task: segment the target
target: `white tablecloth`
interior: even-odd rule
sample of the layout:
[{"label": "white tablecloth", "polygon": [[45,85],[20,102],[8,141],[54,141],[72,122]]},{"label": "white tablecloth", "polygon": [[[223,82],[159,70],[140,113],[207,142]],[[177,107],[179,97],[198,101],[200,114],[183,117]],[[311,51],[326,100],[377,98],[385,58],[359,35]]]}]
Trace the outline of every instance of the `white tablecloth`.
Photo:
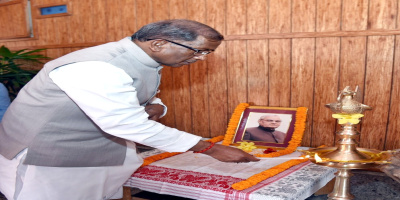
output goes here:
[{"label": "white tablecloth", "polygon": [[[165,194],[194,199],[214,200],[221,199],[244,200],[248,199],[253,200],[263,199],[274,200],[304,199],[310,196],[334,178],[335,169],[314,164],[308,161],[295,166],[250,188],[240,191],[235,190],[231,188],[231,184],[244,180],[253,175],[294,158],[297,158],[300,154],[298,151],[291,154],[275,158],[271,158],[263,159],[258,162],[246,163],[224,163],[202,154],[195,154],[191,152],[187,152],[155,162],[147,166],[138,169],[125,184],[125,186],[134,187],[147,191],[161,194]],[[143,153],[143,158],[163,152],[158,150],[154,150]]]}]

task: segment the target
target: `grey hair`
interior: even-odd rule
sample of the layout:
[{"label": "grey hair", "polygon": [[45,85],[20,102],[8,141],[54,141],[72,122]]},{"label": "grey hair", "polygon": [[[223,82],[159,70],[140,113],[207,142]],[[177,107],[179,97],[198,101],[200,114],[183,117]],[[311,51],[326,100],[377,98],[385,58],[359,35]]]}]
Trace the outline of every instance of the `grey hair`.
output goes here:
[{"label": "grey hair", "polygon": [[138,40],[142,42],[151,39],[181,40],[186,41],[192,41],[196,40],[199,35],[204,36],[206,39],[214,41],[220,41],[224,39],[223,35],[216,30],[207,25],[203,24],[199,22],[190,20],[182,19],[174,19],[170,20],[165,20],[152,23],[145,25],[132,35],[132,40]]},{"label": "grey hair", "polygon": [[280,116],[278,115],[264,115],[260,117],[259,120],[261,120],[267,117],[278,116],[280,119]]}]

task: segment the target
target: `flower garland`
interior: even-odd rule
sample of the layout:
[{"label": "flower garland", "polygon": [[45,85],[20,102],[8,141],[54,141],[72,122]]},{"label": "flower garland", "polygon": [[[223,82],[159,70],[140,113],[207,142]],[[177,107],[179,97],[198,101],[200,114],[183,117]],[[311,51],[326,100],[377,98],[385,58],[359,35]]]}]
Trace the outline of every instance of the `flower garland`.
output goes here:
[{"label": "flower garland", "polygon": [[295,160],[290,160],[278,165],[271,168],[260,173],[254,175],[243,181],[238,182],[233,184],[231,187],[236,190],[243,190],[251,187],[257,184],[262,181],[274,176],[290,168],[291,167],[307,161],[309,160],[307,159],[293,159]]},{"label": "flower garland", "polygon": [[[143,164],[142,163],[141,167],[146,166],[150,164],[159,160],[160,160],[177,155],[182,153],[184,152],[166,152],[164,153],[159,154],[151,156],[150,156],[144,159]],[[223,140],[224,136],[217,136],[215,137],[205,141],[210,142],[216,143],[219,142]]]},{"label": "flower garland", "polygon": [[226,132],[225,137],[222,143],[222,145],[228,146],[232,143],[237,127],[239,124],[242,114],[247,107],[249,107],[249,104],[245,103],[240,103],[235,109],[229,122],[228,127]]}]

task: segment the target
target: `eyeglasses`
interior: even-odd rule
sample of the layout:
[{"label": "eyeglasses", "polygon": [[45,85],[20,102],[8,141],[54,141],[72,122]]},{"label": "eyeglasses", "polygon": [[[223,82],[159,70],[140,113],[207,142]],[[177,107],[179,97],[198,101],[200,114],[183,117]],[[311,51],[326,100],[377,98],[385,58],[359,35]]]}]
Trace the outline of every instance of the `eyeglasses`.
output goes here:
[{"label": "eyeglasses", "polygon": [[[194,55],[197,56],[203,56],[209,54],[215,50],[210,50],[204,51],[206,50],[201,50],[188,46],[172,41],[164,39],[161,39],[167,41],[176,45],[178,45],[194,51]],[[157,39],[148,39],[145,41],[155,40]]]}]

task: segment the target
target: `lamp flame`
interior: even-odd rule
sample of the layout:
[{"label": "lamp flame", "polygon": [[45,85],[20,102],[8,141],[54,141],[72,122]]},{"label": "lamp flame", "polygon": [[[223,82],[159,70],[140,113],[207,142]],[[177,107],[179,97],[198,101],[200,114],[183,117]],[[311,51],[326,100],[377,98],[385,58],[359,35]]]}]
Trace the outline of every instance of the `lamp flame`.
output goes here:
[{"label": "lamp flame", "polygon": [[322,159],[317,155],[319,154],[315,154],[314,157],[315,161],[318,162],[322,162]]}]

